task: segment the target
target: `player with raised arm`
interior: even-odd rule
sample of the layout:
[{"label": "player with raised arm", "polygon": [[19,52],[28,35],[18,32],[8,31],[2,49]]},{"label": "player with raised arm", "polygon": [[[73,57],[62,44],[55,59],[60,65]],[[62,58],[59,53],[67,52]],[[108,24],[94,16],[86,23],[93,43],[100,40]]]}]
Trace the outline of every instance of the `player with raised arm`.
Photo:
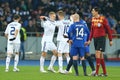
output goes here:
[{"label": "player with raised arm", "polygon": [[[53,72],[56,72],[53,67],[54,64],[56,60],[57,56],[57,48],[53,42],[53,38],[55,30],[56,24],[56,20],[55,22],[56,16],[55,12],[49,12],[49,18],[48,18],[44,16],[40,16],[41,20],[41,25],[44,29],[44,34],[42,38],[41,45],[42,43],[42,47],[41,51],[42,51],[40,59],[40,71],[44,73],[48,72],[45,70],[44,71],[44,66],[45,58],[47,54],[48,49],[49,50],[52,51],[53,55],[51,58],[51,61],[49,66],[48,69],[49,70]],[[45,17],[46,21],[43,20]]]},{"label": "player with raised arm", "polygon": [[20,42],[20,32],[21,24],[19,22],[21,18],[19,15],[14,15],[13,19],[14,21],[8,24],[6,29],[5,32],[5,36],[7,39],[7,50],[6,65],[5,72],[8,72],[9,70],[10,59],[11,59],[13,53],[15,52],[14,64],[14,68],[13,71],[17,72],[15,71],[19,71],[19,69],[17,67],[19,60],[19,56]]},{"label": "player with raised arm", "polygon": [[[78,14],[76,12],[73,16],[73,20],[74,22],[70,27],[68,32],[69,44],[71,44],[70,56],[71,55],[73,59],[73,64],[76,75],[77,77],[79,75],[78,70],[78,64],[77,63],[78,59],[78,55],[82,61],[82,65],[84,69],[85,63],[85,57],[84,59],[85,51],[85,35],[83,34],[87,33],[88,36],[89,34],[89,30],[87,26],[86,28],[86,25],[82,23],[80,23],[80,18]],[[87,73],[83,74],[86,75],[86,74]]]},{"label": "player with raised arm", "polygon": [[57,38],[57,43],[58,47],[57,45],[58,49],[58,62],[59,68],[58,72],[62,73],[63,71],[63,60],[62,53],[64,53],[66,57],[67,63],[68,63],[70,59],[69,54],[69,44],[67,42],[68,38],[64,38],[63,34],[64,35],[66,35],[69,27],[71,23],[71,21],[67,19],[65,19],[65,13],[61,10],[59,11],[58,12],[58,18],[59,20],[57,22],[58,31]]}]

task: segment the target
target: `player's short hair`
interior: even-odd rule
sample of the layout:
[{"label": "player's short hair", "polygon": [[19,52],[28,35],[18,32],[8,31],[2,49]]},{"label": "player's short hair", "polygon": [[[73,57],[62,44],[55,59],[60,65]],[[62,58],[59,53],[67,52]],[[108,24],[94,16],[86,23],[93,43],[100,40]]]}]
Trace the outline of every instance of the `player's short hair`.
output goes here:
[{"label": "player's short hair", "polygon": [[13,18],[14,20],[22,18],[19,16],[21,15],[16,14],[15,14]]},{"label": "player's short hair", "polygon": [[80,11],[78,11],[77,14],[79,14],[79,17],[82,18],[83,18],[83,13]]},{"label": "player's short hair", "polygon": [[56,13],[61,16],[65,16],[65,13],[61,10]]},{"label": "player's short hair", "polygon": [[100,13],[100,8],[96,7],[92,8],[97,12]]},{"label": "player's short hair", "polygon": [[78,20],[80,18],[79,14],[76,13],[73,15],[74,19]]},{"label": "player's short hair", "polygon": [[49,16],[55,14],[55,12],[51,11],[50,13],[49,11]]}]

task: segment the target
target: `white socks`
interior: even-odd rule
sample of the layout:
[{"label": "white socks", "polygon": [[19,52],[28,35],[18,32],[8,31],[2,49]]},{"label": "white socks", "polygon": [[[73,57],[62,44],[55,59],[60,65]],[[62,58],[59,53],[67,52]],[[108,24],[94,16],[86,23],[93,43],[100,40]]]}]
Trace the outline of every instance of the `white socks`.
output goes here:
[{"label": "white socks", "polygon": [[[19,60],[19,55],[17,54],[15,54],[14,63],[14,67],[16,70]],[[9,69],[9,67],[11,56],[7,56],[6,61],[6,69]]]},{"label": "white socks", "polygon": [[44,70],[44,65],[45,57],[41,56],[40,61],[40,70]]},{"label": "white socks", "polygon": [[66,56],[67,64],[69,63],[70,57],[68,56]]},{"label": "white socks", "polygon": [[6,69],[9,69],[9,66],[11,57],[9,56],[7,56],[6,59]]},{"label": "white socks", "polygon": [[62,56],[59,56],[58,58],[59,70],[63,70],[63,60]]},{"label": "white socks", "polygon": [[52,68],[56,60],[56,56],[54,54],[51,58],[50,64],[49,67]]},{"label": "white socks", "polygon": [[19,55],[17,54],[15,54],[14,63],[14,67],[16,70],[19,60]]}]

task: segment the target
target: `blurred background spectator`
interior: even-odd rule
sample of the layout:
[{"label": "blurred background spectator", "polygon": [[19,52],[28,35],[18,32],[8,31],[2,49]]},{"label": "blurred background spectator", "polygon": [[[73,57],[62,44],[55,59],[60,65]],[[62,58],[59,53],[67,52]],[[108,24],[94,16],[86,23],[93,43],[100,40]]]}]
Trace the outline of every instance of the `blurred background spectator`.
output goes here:
[{"label": "blurred background spectator", "polygon": [[13,14],[19,14],[21,17],[23,22],[23,26],[26,28],[27,32],[33,32],[36,34],[30,35],[27,36],[40,36],[39,32],[43,32],[43,28],[41,27],[39,17],[40,15],[44,15],[47,16],[49,11],[53,11],[57,12],[57,11],[62,9],[66,14],[66,18],[67,18],[73,13],[76,11],[80,11],[82,12],[84,16],[83,17],[88,24],[88,25],[90,29],[91,15],[91,9],[96,6],[101,7],[101,10],[102,14],[106,16],[110,25],[111,29],[114,35],[115,34],[120,34],[120,0],[0,0],[0,31],[4,31],[6,27],[7,24],[12,21]]}]

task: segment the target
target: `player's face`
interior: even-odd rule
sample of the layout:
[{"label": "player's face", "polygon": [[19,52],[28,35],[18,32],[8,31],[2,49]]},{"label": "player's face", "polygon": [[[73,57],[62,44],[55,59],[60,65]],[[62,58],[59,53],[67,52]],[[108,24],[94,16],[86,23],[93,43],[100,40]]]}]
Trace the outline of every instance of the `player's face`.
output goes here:
[{"label": "player's face", "polygon": [[55,20],[56,19],[56,15],[55,14],[51,14],[50,16],[51,20]]},{"label": "player's face", "polygon": [[93,17],[94,17],[98,14],[93,8],[91,12]]}]

